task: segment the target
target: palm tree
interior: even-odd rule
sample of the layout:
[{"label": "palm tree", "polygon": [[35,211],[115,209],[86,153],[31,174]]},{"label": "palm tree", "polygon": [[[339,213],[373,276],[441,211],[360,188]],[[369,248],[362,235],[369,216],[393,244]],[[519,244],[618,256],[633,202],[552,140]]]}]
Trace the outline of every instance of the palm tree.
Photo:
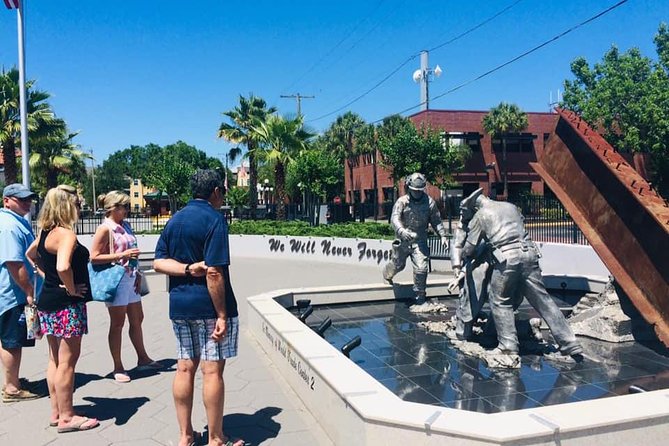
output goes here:
[{"label": "palm tree", "polygon": [[489,113],[483,117],[482,124],[486,132],[492,137],[496,136],[502,139],[503,152],[502,150],[503,173],[503,195],[506,195],[508,191],[508,183],[507,178],[508,168],[506,158],[506,139],[509,133],[517,133],[521,132],[527,128],[528,124],[527,114],[520,109],[516,104],[512,104],[501,102],[499,105],[490,109]]},{"label": "palm tree", "polygon": [[356,163],[358,152],[355,142],[355,137],[356,133],[366,122],[358,115],[350,111],[337,117],[335,121],[325,133],[325,137],[328,149],[332,151],[338,155],[342,161],[346,160],[349,171],[349,175],[351,192],[349,203],[354,203],[354,198],[353,169]]},{"label": "palm tree", "polygon": [[[235,144],[239,144],[246,147],[247,151],[245,156],[249,161],[249,201],[251,218],[255,219],[257,206],[257,160],[258,136],[254,130],[272,114],[276,112],[276,107],[268,107],[265,100],[251,94],[247,99],[240,95],[239,104],[233,109],[223,113],[232,123],[221,123],[218,132],[218,137]],[[243,152],[238,146],[229,152],[229,159],[232,161]]]},{"label": "palm tree", "polygon": [[[17,68],[12,68],[6,71],[0,71],[0,144],[4,158],[5,180],[7,184],[16,183],[18,179],[18,172],[16,160],[16,151],[20,146],[20,138],[21,126],[20,122],[19,75]],[[30,80],[26,82],[27,98],[27,127],[31,136],[54,121],[55,117],[49,104],[45,102],[50,96],[47,92],[31,89],[35,82]]]},{"label": "palm tree", "polygon": [[373,124],[365,124],[356,131],[356,140],[357,150],[359,154],[369,156],[373,171],[373,188],[374,192],[373,211],[374,219],[377,220],[378,216],[378,183],[377,164],[378,142],[378,136],[376,126]]},{"label": "palm tree", "polygon": [[71,141],[78,133],[69,133],[65,121],[56,118],[50,125],[43,126],[44,134],[31,138],[31,152],[29,160],[30,167],[34,173],[33,179],[37,183],[43,183],[45,191],[58,185],[58,175],[62,173],[69,174],[86,159],[92,159],[90,155],[81,150]]},{"label": "palm tree", "polygon": [[287,168],[302,151],[307,149],[308,141],[315,135],[303,128],[303,119],[301,115],[291,119],[275,115],[269,115],[265,121],[260,123],[254,130],[259,137],[260,146],[262,149],[258,154],[261,160],[274,166],[275,187],[277,202],[277,220],[286,220],[286,186],[285,182]]}]

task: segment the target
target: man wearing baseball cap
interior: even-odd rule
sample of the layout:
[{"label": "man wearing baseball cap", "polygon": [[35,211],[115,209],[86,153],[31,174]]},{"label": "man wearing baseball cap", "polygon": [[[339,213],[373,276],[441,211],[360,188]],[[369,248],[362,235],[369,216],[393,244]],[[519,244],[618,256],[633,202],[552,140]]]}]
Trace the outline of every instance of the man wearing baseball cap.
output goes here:
[{"label": "man wearing baseball cap", "polygon": [[30,212],[32,201],[37,195],[21,184],[10,184],[3,189],[3,202],[4,208],[0,210],[0,358],[5,371],[5,376],[2,394],[3,402],[16,402],[38,398],[38,395],[20,387],[19,372],[22,350],[23,346],[34,346],[35,340],[27,340],[24,305],[34,303],[33,268],[24,254],[35,238],[29,221],[23,217]]}]

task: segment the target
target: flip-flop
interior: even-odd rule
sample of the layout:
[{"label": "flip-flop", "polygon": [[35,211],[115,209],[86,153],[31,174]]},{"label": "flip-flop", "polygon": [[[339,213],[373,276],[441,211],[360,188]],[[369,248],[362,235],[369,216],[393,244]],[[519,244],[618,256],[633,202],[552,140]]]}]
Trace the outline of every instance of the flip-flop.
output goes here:
[{"label": "flip-flop", "polygon": [[156,361],[152,361],[152,362],[145,364],[139,365],[136,367],[136,371],[152,371],[159,370],[164,368],[162,364]]},{"label": "flip-flop", "polygon": [[117,372],[113,373],[113,377],[116,382],[123,383],[127,383],[131,381],[131,379],[127,372],[123,371],[125,372]]},{"label": "flip-flop", "polygon": [[246,444],[246,442],[242,439],[231,440],[228,438],[229,439],[225,440],[224,446],[245,446]]},{"label": "flip-flop", "polygon": [[199,442],[200,442],[202,438],[202,434],[198,432],[194,431],[193,434],[193,440],[190,442],[189,442],[187,446],[197,446]]},{"label": "flip-flop", "polygon": [[81,417],[81,419],[76,422],[70,421],[69,425],[63,427],[59,427],[57,430],[58,433],[64,433],[84,431],[92,429],[99,426],[99,422],[96,418]]}]

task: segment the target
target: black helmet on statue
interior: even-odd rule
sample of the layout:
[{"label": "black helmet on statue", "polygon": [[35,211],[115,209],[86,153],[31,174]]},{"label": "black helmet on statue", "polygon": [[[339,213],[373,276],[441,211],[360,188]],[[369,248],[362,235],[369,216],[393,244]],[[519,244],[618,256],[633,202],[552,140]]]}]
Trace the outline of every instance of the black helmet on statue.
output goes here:
[{"label": "black helmet on statue", "polygon": [[408,176],[405,182],[407,187],[411,190],[419,191],[423,191],[426,187],[427,182],[425,176],[421,173],[416,172]]}]

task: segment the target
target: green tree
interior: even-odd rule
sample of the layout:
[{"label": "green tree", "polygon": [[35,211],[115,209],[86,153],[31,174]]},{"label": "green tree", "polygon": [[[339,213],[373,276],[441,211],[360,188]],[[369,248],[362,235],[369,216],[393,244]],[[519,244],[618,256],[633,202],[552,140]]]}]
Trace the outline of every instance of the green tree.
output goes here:
[{"label": "green tree", "polygon": [[189,199],[190,176],[197,169],[218,169],[223,177],[224,168],[220,160],[213,157],[209,157],[202,151],[182,141],[162,147],[155,144],[149,144],[145,146],[134,146],[114,153],[106,159],[96,173],[96,187],[101,192],[107,192],[111,190],[127,190],[132,179],[142,179],[146,186],[155,188],[168,194],[171,212],[176,212],[179,206]]},{"label": "green tree", "polygon": [[365,126],[365,121],[358,115],[349,111],[342,115],[338,116],[330,127],[324,133],[324,137],[326,148],[336,154],[342,162],[345,161],[348,167],[349,179],[351,190],[351,197],[346,201],[353,202],[355,194],[354,195],[353,169],[357,164],[359,151],[358,147],[355,143],[356,137],[356,133]]},{"label": "green tree", "polygon": [[286,210],[285,206],[287,200],[285,178],[286,180],[286,169],[302,151],[306,150],[309,139],[314,135],[303,128],[303,120],[301,116],[291,119],[275,115],[269,115],[266,120],[253,129],[257,134],[261,143],[259,147],[263,150],[259,152],[259,158],[271,164],[274,168],[275,191],[277,199],[277,219],[286,220]]},{"label": "green tree", "polygon": [[[18,80],[19,74],[17,68],[13,68],[0,71],[0,144],[4,158],[5,178],[7,184],[16,183],[18,179],[18,172],[16,158],[16,151],[20,146],[20,92]],[[29,136],[36,136],[48,132],[48,127],[55,119],[54,114],[47,100],[50,96],[47,92],[33,89],[35,81],[30,80],[26,82],[27,98],[27,124]]]},{"label": "green tree", "polygon": [[173,214],[177,211],[179,203],[182,203],[189,199],[190,183],[190,179],[195,170],[194,166],[190,164],[182,162],[178,155],[167,150],[167,147],[160,158],[155,160],[152,165],[145,174],[144,179],[147,185],[156,188],[159,193],[158,196],[163,192],[167,193],[171,213]]},{"label": "green tree", "polygon": [[227,193],[226,198],[228,205],[233,209],[235,214],[239,212],[248,202],[248,188],[232,186]]},{"label": "green tree", "polygon": [[85,178],[85,173],[82,177],[82,167],[85,172],[84,160],[92,158],[71,141],[78,134],[69,132],[64,121],[57,119],[50,126],[50,131],[46,134],[31,139],[30,144],[31,150],[29,164],[32,172],[31,181],[35,190],[42,195],[49,189],[62,183],[79,182]]},{"label": "green tree", "polygon": [[[255,218],[257,205],[257,158],[258,136],[254,130],[260,123],[265,122],[268,116],[276,112],[276,107],[268,107],[264,99],[251,95],[247,98],[240,95],[238,106],[222,114],[229,119],[230,123],[223,122],[219,127],[218,137],[235,144],[243,146],[247,149],[244,157],[249,159],[249,201],[251,218]],[[240,146],[230,151],[229,156],[232,161],[243,153]]]},{"label": "green tree", "polygon": [[387,128],[379,133],[379,149],[382,156],[381,164],[392,171],[392,177],[396,187],[400,180],[414,172],[420,172],[424,174],[429,182],[435,185],[449,179],[451,174],[456,171],[461,170],[469,152],[459,147],[445,147],[441,133],[428,126],[422,126],[418,129],[413,125],[399,125],[391,131]]},{"label": "green tree", "polygon": [[528,121],[526,113],[521,110],[516,104],[511,104],[502,102],[498,105],[490,109],[489,113],[484,116],[482,123],[484,130],[493,137],[497,137],[501,139],[502,143],[503,195],[506,195],[508,191],[508,166],[506,154],[507,139],[510,134],[519,133],[526,129],[528,125]]},{"label": "green tree", "polygon": [[638,153],[651,153],[651,179],[657,188],[665,197],[669,195],[669,28],[662,22],[654,39],[658,57],[656,62],[642,55],[637,47],[622,53],[614,45],[592,69],[584,58],[577,58],[570,65],[575,79],[564,81],[565,90],[562,107],[576,112],[595,129],[617,150]]},{"label": "green tree", "polygon": [[335,154],[320,147],[318,140],[311,149],[302,152],[296,157],[294,163],[289,164],[287,179],[287,188],[293,195],[302,193],[303,192],[312,194],[316,196],[321,200],[330,201],[341,192],[343,184],[344,172],[344,165]]},{"label": "green tree", "polygon": [[145,146],[140,146],[132,145],[128,148],[117,151],[111,154],[96,171],[96,189],[102,193],[114,190],[123,190],[128,188],[129,182],[133,179],[144,179],[146,173],[154,161],[162,156],[163,148],[155,144],[149,144]]}]

